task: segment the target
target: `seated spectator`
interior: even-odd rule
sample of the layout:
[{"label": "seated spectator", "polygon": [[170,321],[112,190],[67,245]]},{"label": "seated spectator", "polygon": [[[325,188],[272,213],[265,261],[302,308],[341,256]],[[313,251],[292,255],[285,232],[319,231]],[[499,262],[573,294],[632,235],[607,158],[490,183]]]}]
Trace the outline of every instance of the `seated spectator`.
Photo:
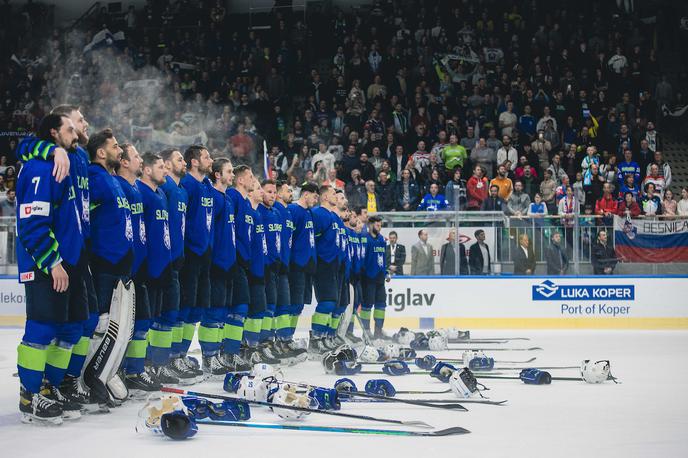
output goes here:
[{"label": "seated spectator", "polygon": [[656,193],[655,189],[655,185],[653,182],[649,182],[644,186],[645,192],[640,203],[644,215],[648,216],[661,215],[662,213],[662,205],[660,196]]},{"label": "seated spectator", "polygon": [[470,246],[469,253],[469,269],[470,275],[489,275],[491,272],[491,257],[489,247],[485,242],[486,239],[485,230],[479,229],[474,232],[476,242]]},{"label": "seated spectator", "polygon": [[490,186],[497,186],[499,189],[499,195],[504,201],[508,200],[510,196],[513,191],[513,183],[511,179],[507,177],[508,171],[506,165],[500,165],[498,168],[498,172],[496,177],[490,181]]},{"label": "seated spectator", "polygon": [[506,208],[506,204],[504,200],[499,196],[499,187],[495,185],[491,185],[489,189],[489,195],[482,203],[480,210],[483,211],[494,211],[505,212]]},{"label": "seated spectator", "polygon": [[514,190],[509,197],[507,201],[508,215],[520,217],[526,215],[531,202],[530,197],[523,190],[523,183],[519,180],[517,180],[514,185]]},{"label": "seated spectator", "polygon": [[418,184],[412,179],[410,171],[407,169],[403,169],[401,176],[401,181],[397,182],[396,192],[397,202],[397,210],[402,211],[412,211],[417,208],[420,198],[420,190]]},{"label": "seated spectator", "polygon": [[681,200],[678,202],[677,207],[677,214],[680,216],[688,216],[688,188],[683,188],[681,191]]},{"label": "seated spectator", "polygon": [[376,190],[380,200],[380,206],[379,211],[394,211],[396,206],[395,201],[395,184],[389,179],[389,175],[384,171],[380,171],[378,175],[378,182],[376,186]]},{"label": "seated spectator", "polygon": [[461,178],[462,168],[457,166],[454,170],[452,179],[446,183],[444,190],[445,196],[449,204],[449,208],[453,210],[463,210],[466,208],[467,188],[467,182]]},{"label": "seated spectator", "polygon": [[547,275],[566,275],[569,267],[569,260],[565,249],[562,248],[561,243],[562,239],[559,231],[553,231],[550,237],[550,243],[545,250],[544,258],[547,264]]},{"label": "seated spectator", "polygon": [[617,261],[615,250],[612,246],[608,244],[607,231],[603,229],[598,232],[596,243],[593,245],[591,253],[591,258],[593,269],[595,275],[612,275],[614,271]]},{"label": "seated spectator", "polygon": [[437,211],[446,210],[449,206],[448,202],[443,194],[439,194],[439,189],[438,184],[434,183],[430,185],[429,191],[422,199],[418,207],[418,211]]},{"label": "seated spectator", "polygon": [[514,250],[513,254],[514,270],[514,275],[534,275],[536,268],[536,258],[527,233],[521,233],[518,237],[518,245]]},{"label": "seated spectator", "polygon": [[[451,276],[456,275],[456,230],[452,228],[447,237],[447,242],[442,245],[440,253],[440,274],[444,276]],[[468,262],[466,256],[465,244],[459,242],[459,269],[460,275],[468,275]]]},{"label": "seated spectator", "polygon": [[664,198],[662,202],[662,209],[663,215],[668,216],[677,216],[677,203],[674,199],[672,190],[667,188],[664,193]]},{"label": "seated spectator", "polygon": [[641,209],[637,202],[636,202],[634,194],[631,192],[626,192],[622,201],[618,206],[617,212],[618,216],[634,218],[638,217],[641,213]]},{"label": "seated spectator", "polygon": [[604,184],[602,197],[596,202],[595,213],[596,214],[602,217],[601,223],[606,226],[613,226],[613,217],[618,211],[618,202],[612,193],[612,184],[608,182]]},{"label": "seated spectator", "polygon": [[481,208],[483,201],[488,197],[488,180],[485,175],[484,170],[482,166],[476,165],[473,170],[473,174],[469,179],[467,183],[467,208],[470,210],[477,210]]}]

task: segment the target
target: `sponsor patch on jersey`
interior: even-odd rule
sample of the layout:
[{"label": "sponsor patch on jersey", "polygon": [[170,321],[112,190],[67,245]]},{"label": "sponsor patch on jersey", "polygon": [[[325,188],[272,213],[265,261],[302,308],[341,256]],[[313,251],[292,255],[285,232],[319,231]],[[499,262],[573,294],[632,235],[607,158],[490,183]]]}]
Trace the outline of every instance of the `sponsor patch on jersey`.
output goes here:
[{"label": "sponsor patch on jersey", "polygon": [[21,204],[19,210],[20,210],[19,215],[20,219],[27,218],[33,216],[49,216],[50,212],[50,203],[45,201],[35,201],[31,203]]},{"label": "sponsor patch on jersey", "polygon": [[26,272],[20,273],[20,282],[29,282],[34,280],[35,279],[34,275],[35,275],[33,271],[29,271],[31,272]]}]

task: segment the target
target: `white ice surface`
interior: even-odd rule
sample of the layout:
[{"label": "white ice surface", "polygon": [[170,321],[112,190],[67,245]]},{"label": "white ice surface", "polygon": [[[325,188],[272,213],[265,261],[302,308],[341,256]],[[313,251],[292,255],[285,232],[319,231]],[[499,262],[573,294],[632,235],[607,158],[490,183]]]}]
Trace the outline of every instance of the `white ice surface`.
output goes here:
[{"label": "white ice surface", "polygon": [[[0,456],[14,458],[27,456],[76,457],[182,457],[186,458],[227,457],[325,457],[506,457],[688,457],[688,358],[684,357],[688,344],[688,332],[564,331],[475,331],[473,337],[524,336],[533,338],[528,342],[515,342],[508,346],[541,346],[545,351],[527,352],[493,352],[495,359],[525,359],[538,356],[532,366],[577,365],[583,359],[611,359],[612,373],[624,383],[592,385],[581,382],[554,382],[548,386],[530,386],[514,380],[486,380],[492,399],[509,399],[508,406],[468,405],[470,412],[450,412],[398,404],[363,403],[343,404],[343,411],[390,418],[423,420],[439,428],[461,426],[471,430],[471,434],[452,437],[391,437],[201,426],[196,437],[182,443],[155,436],[135,433],[134,428],[140,403],[130,402],[106,415],[92,415],[58,427],[47,428],[20,424],[18,410],[18,379],[11,376],[16,370],[16,346],[21,334],[20,329],[0,329]],[[324,374],[319,363],[309,362],[296,367],[284,369],[285,379],[331,386],[338,377]],[[393,382],[398,389],[442,390],[449,386],[424,376],[394,377]],[[311,415],[303,423],[395,429],[384,424]],[[281,422],[277,416],[260,407],[252,409],[253,421]],[[220,382],[193,386],[194,390],[222,393]],[[552,370],[552,375],[577,376],[577,370]],[[353,377],[361,390],[371,376],[363,375]],[[458,358],[461,352],[450,352],[443,355]],[[446,393],[435,397],[444,399],[454,397]]]}]

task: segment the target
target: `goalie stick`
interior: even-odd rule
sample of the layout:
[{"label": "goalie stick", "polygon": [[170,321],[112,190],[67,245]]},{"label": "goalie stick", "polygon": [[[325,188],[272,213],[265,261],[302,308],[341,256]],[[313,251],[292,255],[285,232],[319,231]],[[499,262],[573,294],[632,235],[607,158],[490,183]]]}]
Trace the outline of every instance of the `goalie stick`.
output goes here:
[{"label": "goalie stick", "polygon": [[385,430],[381,429],[356,428],[333,426],[297,425],[280,424],[226,421],[202,420],[197,420],[197,424],[237,427],[288,430],[340,433],[375,435],[430,437],[457,435],[467,434],[471,431],[461,427],[454,427],[440,430],[430,431]]},{"label": "goalie stick", "polygon": [[167,387],[162,387],[163,392],[200,397],[218,399],[241,402],[274,408],[282,408],[289,410],[327,415],[345,418],[350,418],[378,422],[425,428],[434,428],[430,425],[421,421],[405,421],[393,419],[386,419],[369,416],[322,410],[293,406],[284,406],[262,401],[249,400],[241,398],[201,392],[191,391]]},{"label": "goalie stick", "polygon": [[364,326],[362,320],[356,310],[352,310],[352,314],[356,319],[358,323],[362,330],[363,339],[365,344],[368,345],[373,345],[373,337],[370,333],[369,329],[365,327]]}]

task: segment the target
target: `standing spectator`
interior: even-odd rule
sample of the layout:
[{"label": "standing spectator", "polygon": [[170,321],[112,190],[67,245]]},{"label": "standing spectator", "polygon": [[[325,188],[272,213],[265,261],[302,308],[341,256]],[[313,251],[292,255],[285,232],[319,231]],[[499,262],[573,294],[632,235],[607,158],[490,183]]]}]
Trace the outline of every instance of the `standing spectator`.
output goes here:
[{"label": "standing spectator", "polygon": [[499,196],[505,201],[507,201],[511,195],[513,191],[513,184],[512,180],[508,177],[508,173],[506,165],[500,165],[498,168],[498,172],[496,177],[490,181],[490,187],[497,186],[499,190]]},{"label": "standing spectator", "polygon": [[591,259],[593,270],[595,275],[612,275],[617,263],[615,249],[608,244],[607,231],[603,229],[598,232],[597,240],[595,244],[593,245],[591,253],[592,258]]},{"label": "standing spectator", "polygon": [[554,154],[551,163],[546,170],[551,170],[553,178],[559,185],[563,182],[563,177],[566,176],[568,177],[567,171],[561,166],[561,156],[558,154]]},{"label": "standing spectator", "polygon": [[401,174],[401,181],[397,182],[397,188],[396,192],[397,200],[397,210],[402,211],[412,211],[416,209],[418,205],[420,197],[420,190],[418,184],[412,179],[410,171],[408,169],[404,169]]},{"label": "standing spectator", "polygon": [[11,189],[6,192],[6,196],[0,200],[0,216],[5,217],[12,217],[16,216],[16,191],[13,189]]},{"label": "standing spectator", "polygon": [[484,173],[482,166],[476,165],[473,170],[473,174],[469,179],[466,186],[467,190],[467,206],[468,210],[477,210],[481,209],[483,201],[488,197],[488,180]]},{"label": "standing spectator", "polygon": [[514,190],[509,197],[507,201],[508,215],[520,217],[526,215],[531,202],[530,197],[523,190],[523,184],[520,180],[516,180],[514,187]]},{"label": "standing spectator", "polygon": [[471,275],[487,275],[491,273],[491,257],[489,247],[485,242],[486,236],[484,230],[479,229],[474,232],[474,235],[477,241],[470,247],[469,254],[469,266]]},{"label": "standing spectator", "polygon": [[581,167],[583,174],[584,182],[584,186],[588,186],[593,182],[592,173],[593,166],[599,167],[600,163],[599,155],[597,155],[596,148],[593,146],[588,146],[586,149],[586,155],[583,159],[581,163]]},{"label": "standing spectator", "polygon": [[620,187],[621,188],[625,182],[626,176],[630,175],[634,177],[634,181],[639,184],[641,177],[640,171],[641,173],[640,167],[637,162],[633,161],[633,153],[629,148],[624,151],[624,160],[618,166],[618,175],[617,179]]},{"label": "standing spectator", "polygon": [[569,266],[569,262],[566,250],[562,249],[561,242],[561,235],[558,231],[554,231],[550,238],[550,243],[545,251],[545,260],[547,264],[547,275],[566,275]]},{"label": "standing spectator", "polygon": [[532,114],[532,109],[530,105],[526,105],[524,108],[524,113],[520,116],[518,125],[518,129],[519,133],[525,135],[525,141],[530,143],[534,140],[536,131],[536,121]]},{"label": "standing spectator", "polygon": [[523,184],[523,190],[532,200],[535,194],[539,191],[540,185],[539,181],[536,176],[533,175],[533,170],[530,165],[526,164],[523,168],[523,176],[519,179]]},{"label": "standing spectator", "polygon": [[511,171],[515,170],[518,163],[518,155],[517,151],[511,144],[511,137],[507,135],[503,135],[502,145],[497,151],[496,161],[497,165],[502,165],[508,160],[511,164]]},{"label": "standing spectator", "polygon": [[[508,101],[506,105],[507,109],[499,115],[499,127],[501,128],[501,132],[502,136],[506,136],[511,137],[513,128],[517,125],[517,115],[513,112],[514,106],[513,101]],[[514,160],[511,162],[516,163],[516,161]]]},{"label": "standing spectator", "polygon": [[404,245],[398,243],[398,235],[396,231],[391,231],[388,236],[389,242],[386,248],[386,265],[387,265],[391,276],[400,275],[400,276],[404,275],[403,269],[406,259],[406,250]]},{"label": "standing spectator", "polygon": [[452,179],[446,183],[445,190],[445,196],[449,204],[449,208],[457,211],[466,209],[467,184],[466,181],[461,178],[461,167],[456,167],[453,172]]},{"label": "standing spectator", "polygon": [[439,194],[439,187],[437,183],[432,183],[429,189],[429,193],[424,196],[419,205],[417,210],[424,211],[438,211],[445,210],[449,207],[449,203],[443,194]]},{"label": "standing spectator", "polygon": [[[444,276],[451,276],[456,275],[456,230],[452,228],[447,237],[447,242],[442,245],[440,255],[440,274]],[[468,268],[466,256],[465,245],[461,242],[459,245],[459,271],[460,275],[468,275]]]},{"label": "standing spectator", "polygon": [[544,174],[544,178],[540,185],[540,193],[544,202],[547,205],[549,213],[556,213],[556,207],[557,203],[555,199],[557,184],[553,177],[551,170],[545,170]]},{"label": "standing spectator", "polygon": [[573,237],[573,228],[575,224],[575,216],[580,214],[580,205],[574,195],[573,187],[567,185],[566,190],[566,195],[558,202],[558,214],[561,218],[561,223],[565,232],[567,244],[572,247]]},{"label": "standing spectator", "polygon": [[378,182],[376,186],[376,190],[379,197],[380,206],[379,211],[393,211],[395,208],[395,185],[389,179],[388,173],[384,171],[380,171],[378,175]]},{"label": "standing spectator", "polygon": [[552,146],[550,142],[545,139],[544,134],[544,130],[538,130],[537,138],[531,143],[532,151],[537,155],[539,162],[541,171],[548,168],[550,162],[549,157],[550,151],[552,150]]},{"label": "standing spectator", "polygon": [[660,151],[655,151],[654,156],[654,162],[648,165],[646,169],[646,175],[651,175],[652,165],[657,165],[658,171],[658,176],[664,178],[664,188],[670,187],[672,182],[672,177],[671,168],[668,162],[663,160],[663,153]]},{"label": "standing spectator", "polygon": [[352,180],[345,185],[345,194],[350,205],[354,208],[367,206],[366,191],[365,182],[361,177],[360,171],[358,169],[354,169],[351,173]]},{"label": "standing spectator", "polygon": [[536,258],[528,236],[525,232],[518,235],[518,246],[514,251],[513,257],[514,267],[514,275],[532,275],[535,273],[536,265]]},{"label": "standing spectator", "polygon": [[364,181],[375,180],[376,175],[376,171],[372,163],[370,163],[367,153],[363,152],[360,155],[358,168],[361,172],[361,176]]},{"label": "standing spectator", "polygon": [[419,241],[412,246],[412,253],[411,275],[423,276],[434,275],[435,271],[434,266],[433,247],[427,242],[428,238],[428,233],[424,230],[419,230],[418,235]]},{"label": "standing spectator", "polygon": [[612,184],[608,182],[603,185],[603,196],[596,202],[595,209],[595,214],[596,214],[602,217],[601,222],[602,225],[610,227],[613,225],[613,216],[618,212],[618,202],[612,193]]},{"label": "standing spectator", "polygon": [[449,138],[449,144],[444,146],[441,151],[441,158],[447,170],[454,170],[458,167],[463,167],[465,162],[468,158],[466,148],[458,144],[457,143],[457,136],[453,133]]},{"label": "standing spectator", "polygon": [[681,200],[678,202],[677,207],[677,214],[680,216],[688,216],[688,188],[683,188],[681,191]]},{"label": "standing spectator", "polygon": [[489,196],[482,203],[480,210],[483,211],[495,211],[504,212],[506,209],[506,204],[504,200],[499,196],[499,187],[495,185],[491,185],[489,189]]},{"label": "standing spectator", "polygon": [[664,190],[666,186],[666,182],[664,178],[660,175],[659,171],[659,167],[655,162],[649,166],[649,173],[643,181],[642,186],[643,190],[647,188],[648,184],[652,184],[654,187],[654,193],[658,195],[661,198],[663,195]]},{"label": "standing spectator", "polygon": [[474,133],[474,126],[468,126],[466,132],[466,136],[461,138],[460,145],[463,146],[468,153],[471,154],[473,149],[477,144],[478,140]]},{"label": "standing spectator", "polygon": [[485,138],[480,138],[477,145],[471,150],[470,158],[473,164],[482,166],[485,171],[488,178],[492,178],[496,160],[496,152],[487,146]]},{"label": "standing spectator", "polygon": [[655,184],[652,182],[648,182],[644,187],[645,193],[640,203],[644,215],[650,216],[661,215],[662,213],[662,209],[661,198],[656,191]]},{"label": "standing spectator", "polygon": [[369,214],[377,212],[382,210],[381,200],[376,190],[376,183],[372,180],[368,180],[365,182],[366,198],[366,208]]}]

